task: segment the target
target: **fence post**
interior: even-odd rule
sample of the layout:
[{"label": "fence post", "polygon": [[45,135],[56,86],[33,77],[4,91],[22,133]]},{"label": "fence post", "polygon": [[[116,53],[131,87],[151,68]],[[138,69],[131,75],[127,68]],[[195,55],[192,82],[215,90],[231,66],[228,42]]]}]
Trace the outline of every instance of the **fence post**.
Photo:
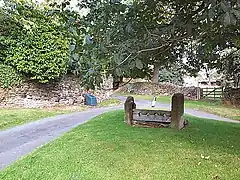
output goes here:
[{"label": "fence post", "polygon": [[222,93],[221,99],[224,100],[224,86],[221,87]]},{"label": "fence post", "polygon": [[201,89],[199,86],[197,89],[197,100],[200,100],[202,96]]},{"label": "fence post", "polygon": [[216,89],[214,87],[214,100],[216,100]]}]

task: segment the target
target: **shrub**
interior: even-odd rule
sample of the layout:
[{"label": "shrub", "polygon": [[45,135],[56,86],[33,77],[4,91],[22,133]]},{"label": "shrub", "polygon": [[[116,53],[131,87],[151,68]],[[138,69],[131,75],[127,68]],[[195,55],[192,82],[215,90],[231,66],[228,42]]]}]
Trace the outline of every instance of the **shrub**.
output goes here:
[{"label": "shrub", "polygon": [[0,87],[3,88],[7,88],[14,85],[15,85],[22,81],[20,80],[22,79],[20,75],[15,71],[15,69],[9,66],[2,64],[0,64]]},{"label": "shrub", "polygon": [[42,33],[28,34],[22,41],[17,43],[9,49],[9,54],[6,59],[5,62],[10,65],[16,68],[20,72],[24,74],[32,79],[35,79],[43,83],[53,80],[65,74],[66,74],[67,68],[68,55],[67,52],[68,48],[67,47],[67,43],[62,36],[57,36],[49,32],[44,32]]},{"label": "shrub", "polygon": [[37,6],[19,3],[14,11],[11,12],[13,17],[20,28],[16,29],[11,28],[10,33],[4,37],[3,44],[7,47],[7,51],[6,58],[3,60],[5,64],[7,64],[15,68],[19,72],[28,78],[36,80],[42,83],[45,83],[56,79],[66,74],[67,70],[68,54],[69,49],[68,40],[65,35],[66,31],[62,26],[58,17],[53,15],[47,15],[48,10],[40,9]]}]

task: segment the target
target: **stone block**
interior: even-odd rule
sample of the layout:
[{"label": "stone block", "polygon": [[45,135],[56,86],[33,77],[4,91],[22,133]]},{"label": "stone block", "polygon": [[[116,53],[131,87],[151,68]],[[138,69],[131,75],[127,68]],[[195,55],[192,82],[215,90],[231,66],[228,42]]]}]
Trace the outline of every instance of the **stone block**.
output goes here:
[{"label": "stone block", "polygon": [[184,127],[184,120],[183,116],[184,112],[184,95],[180,93],[177,93],[172,96],[172,101],[171,118],[171,126],[172,128],[181,129]]},{"label": "stone block", "polygon": [[131,96],[127,97],[127,98],[124,104],[125,116],[125,122],[130,125],[132,125],[133,121],[132,123],[133,119],[133,109],[136,109],[136,105],[134,101],[134,98]]}]

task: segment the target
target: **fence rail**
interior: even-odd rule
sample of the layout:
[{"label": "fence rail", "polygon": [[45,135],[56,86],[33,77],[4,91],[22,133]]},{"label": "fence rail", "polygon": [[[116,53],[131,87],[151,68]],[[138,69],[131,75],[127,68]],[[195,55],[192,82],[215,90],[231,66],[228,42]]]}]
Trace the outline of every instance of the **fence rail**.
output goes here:
[{"label": "fence rail", "polygon": [[217,87],[211,88],[213,87],[208,87],[206,88],[200,88],[199,91],[201,92],[198,92],[198,99],[206,99],[217,100],[221,100],[223,97],[224,88],[222,87]]}]

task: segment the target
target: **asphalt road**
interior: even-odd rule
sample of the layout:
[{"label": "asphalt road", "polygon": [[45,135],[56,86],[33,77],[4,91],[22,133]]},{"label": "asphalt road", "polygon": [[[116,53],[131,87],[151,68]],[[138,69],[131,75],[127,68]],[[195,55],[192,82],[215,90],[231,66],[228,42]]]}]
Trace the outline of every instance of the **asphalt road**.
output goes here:
[{"label": "asphalt road", "polygon": [[114,110],[122,108],[122,105],[117,107],[104,108],[100,108],[92,109],[87,111],[64,115],[60,115],[53,117],[44,119],[26,124],[9,129],[4,131],[0,131],[0,170],[6,167],[14,162],[18,159],[27,154],[31,152],[35,149],[47,143],[66,132],[79,125],[91,119],[96,116],[108,111]]},{"label": "asphalt road", "polygon": [[[35,149],[51,141],[60,136],[66,132],[77,126],[86,122],[96,116],[101,114],[112,110],[123,109],[122,105],[119,106],[103,108],[95,108],[83,112],[79,112],[65,115],[60,115],[53,117],[44,119],[26,124],[9,129],[4,131],[0,131],[0,170],[10,165],[20,158],[26,155],[31,152]],[[185,113],[198,117],[211,119],[215,120],[224,121],[235,123],[239,123],[239,121],[235,121],[230,119],[224,118],[211,114],[189,109],[185,109]],[[150,107],[151,101],[140,100],[136,102],[138,108],[145,108]],[[170,109],[170,105],[162,103],[157,103],[156,108]],[[125,97],[117,97],[122,100],[125,100]]]}]

